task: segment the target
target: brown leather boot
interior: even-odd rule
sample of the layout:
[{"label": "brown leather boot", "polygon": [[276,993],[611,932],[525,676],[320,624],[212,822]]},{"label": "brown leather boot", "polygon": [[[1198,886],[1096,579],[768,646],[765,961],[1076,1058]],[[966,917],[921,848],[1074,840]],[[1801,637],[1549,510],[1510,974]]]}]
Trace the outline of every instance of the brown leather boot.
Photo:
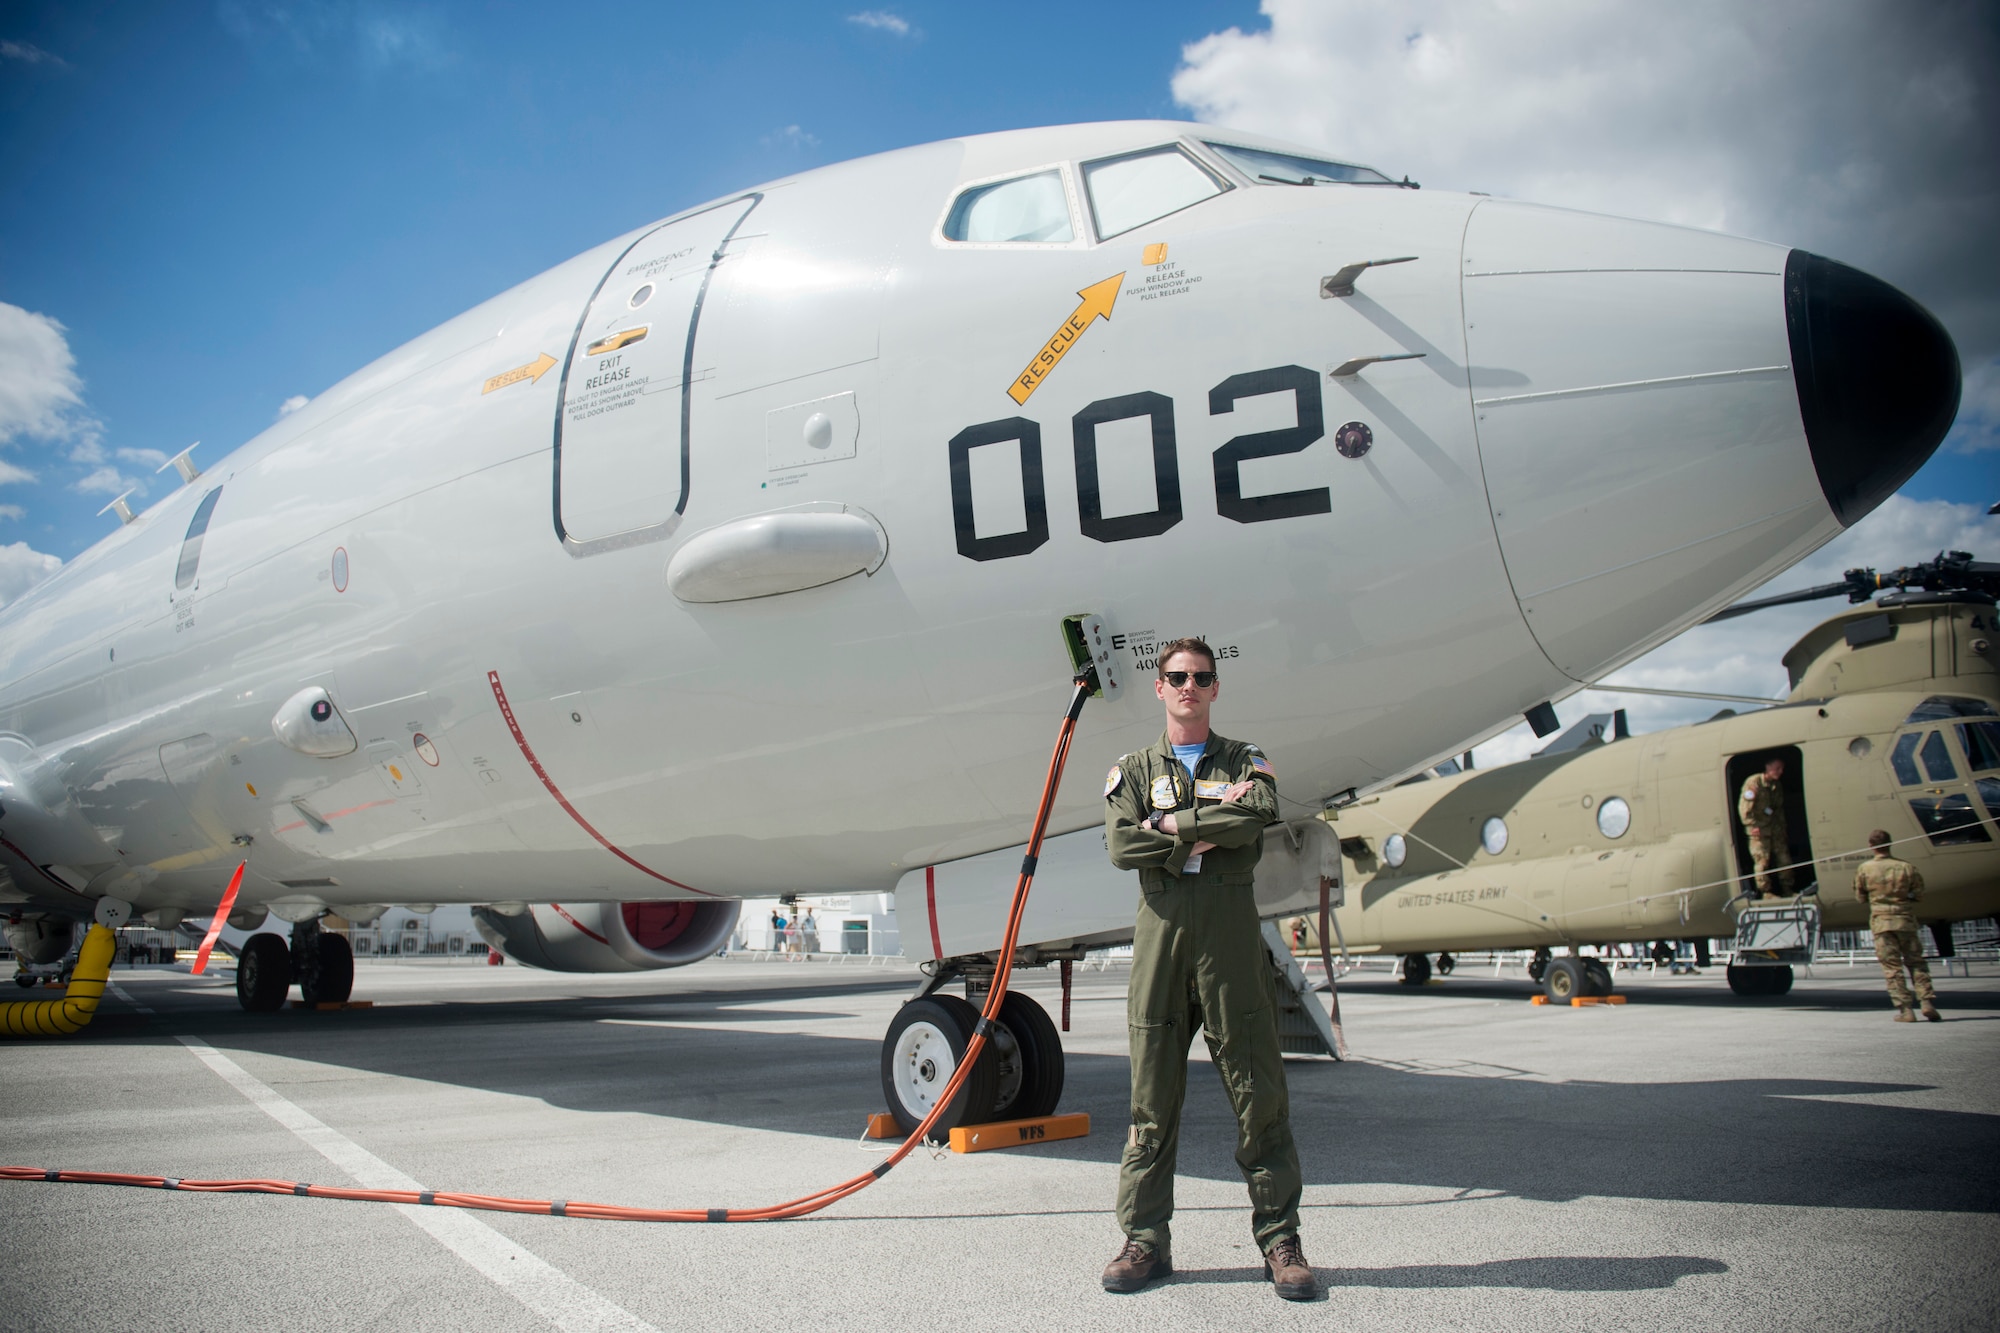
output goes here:
[{"label": "brown leather boot", "polygon": [[1933,1001],[1925,1001],[1921,1008],[1922,1015],[1925,1020],[1931,1022],[1940,1022],[1942,1019]]},{"label": "brown leather boot", "polygon": [[1107,1292],[1126,1293],[1139,1291],[1156,1278],[1171,1275],[1170,1257],[1138,1242],[1129,1239],[1102,1273],[1102,1286]]},{"label": "brown leather boot", "polygon": [[1904,1005],[1898,1006],[1894,1021],[1901,1023],[1908,1023],[1916,1021],[1910,1007]]},{"label": "brown leather boot", "polygon": [[1286,1236],[1275,1242],[1264,1254],[1268,1280],[1273,1282],[1277,1294],[1284,1299],[1299,1301],[1312,1300],[1320,1293],[1316,1277],[1304,1256],[1297,1236]]}]

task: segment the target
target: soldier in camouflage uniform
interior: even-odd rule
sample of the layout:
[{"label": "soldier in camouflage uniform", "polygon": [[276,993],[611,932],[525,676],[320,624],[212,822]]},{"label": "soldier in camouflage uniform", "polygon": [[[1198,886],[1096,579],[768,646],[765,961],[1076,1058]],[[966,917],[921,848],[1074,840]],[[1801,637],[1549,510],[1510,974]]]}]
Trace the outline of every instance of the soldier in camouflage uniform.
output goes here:
[{"label": "soldier in camouflage uniform", "polygon": [[1874,945],[1899,1022],[1913,1022],[1911,989],[1903,975],[1907,966],[1925,1020],[1941,1022],[1914,912],[1914,905],[1923,892],[1922,876],[1912,865],[1890,855],[1891,834],[1877,828],[1867,838],[1875,856],[1856,869],[1855,895],[1869,906]]},{"label": "soldier in camouflage uniform", "polygon": [[1133,1292],[1171,1271],[1169,1230],[1188,1052],[1196,1027],[1202,1029],[1238,1120],[1237,1162],[1250,1189],[1253,1232],[1280,1297],[1311,1300],[1319,1290],[1297,1240],[1302,1180],[1291,1128],[1271,975],[1252,887],[1264,831],[1277,817],[1275,770],[1257,747],[1215,735],[1208,728],[1209,709],[1218,691],[1213,651],[1198,638],[1162,644],[1156,692],[1166,706],[1167,732],[1157,744],[1121,759],[1105,786],[1107,844],[1113,865],[1138,872],[1141,892],[1128,997],[1131,1068],[1131,1127],[1121,1163],[1116,1212],[1127,1242],[1102,1275],[1107,1291]]},{"label": "soldier in camouflage uniform", "polygon": [[1760,774],[1754,774],[1742,785],[1737,809],[1749,841],[1757,895],[1784,896],[1790,894],[1793,871],[1789,867],[1773,872],[1772,866],[1785,866],[1790,857],[1782,782],[1785,765],[1782,759],[1771,759]]}]

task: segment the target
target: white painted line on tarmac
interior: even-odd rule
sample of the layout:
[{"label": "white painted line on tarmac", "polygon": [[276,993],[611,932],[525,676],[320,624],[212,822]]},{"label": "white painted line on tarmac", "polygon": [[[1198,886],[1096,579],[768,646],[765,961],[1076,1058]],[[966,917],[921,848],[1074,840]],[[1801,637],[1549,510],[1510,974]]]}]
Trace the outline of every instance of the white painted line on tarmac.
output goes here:
[{"label": "white painted line on tarmac", "polygon": [[151,1007],[140,1004],[121,986],[115,982],[108,982],[108,988],[118,999],[133,1006],[137,1012],[150,1015],[156,1013]]},{"label": "white painted line on tarmac", "polygon": [[[469,1212],[452,1208],[418,1205],[390,1205],[533,1312],[567,1333],[593,1333],[616,1330],[632,1333],[660,1333],[653,1326],[525,1250]],[[424,1186],[305,1111],[200,1039],[181,1035],[176,1038],[207,1066],[260,1109],[367,1189],[422,1190]]]}]

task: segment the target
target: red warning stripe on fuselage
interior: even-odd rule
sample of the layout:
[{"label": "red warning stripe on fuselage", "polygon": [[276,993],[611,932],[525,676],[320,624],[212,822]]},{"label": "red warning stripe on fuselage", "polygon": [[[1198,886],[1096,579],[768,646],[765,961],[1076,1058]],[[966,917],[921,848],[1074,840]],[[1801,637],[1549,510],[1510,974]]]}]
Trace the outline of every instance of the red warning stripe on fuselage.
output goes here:
[{"label": "red warning stripe on fuselage", "polygon": [[930,934],[935,958],[942,960],[943,954],[936,912],[935,881],[935,866],[926,866],[926,903]]},{"label": "red warning stripe on fuselage", "polygon": [[654,879],[681,889],[711,897],[719,896],[683,883],[648,867],[611,842],[589,823],[564,795],[547,773],[528,742],[507,698],[497,671],[488,671],[489,683],[497,704],[515,742],[535,774],[564,811],[598,843],[627,864]]}]

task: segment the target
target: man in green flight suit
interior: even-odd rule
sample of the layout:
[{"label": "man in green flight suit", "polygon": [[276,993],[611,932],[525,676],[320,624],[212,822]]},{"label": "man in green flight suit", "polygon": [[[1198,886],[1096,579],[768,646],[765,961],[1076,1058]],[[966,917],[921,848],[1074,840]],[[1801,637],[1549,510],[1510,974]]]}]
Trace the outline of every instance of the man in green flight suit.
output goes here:
[{"label": "man in green flight suit", "polygon": [[1277,819],[1275,770],[1257,747],[1211,733],[1208,715],[1219,691],[1213,650],[1198,637],[1162,644],[1155,691],[1166,707],[1166,733],[1156,745],[1124,757],[1109,773],[1105,787],[1107,843],[1114,866],[1139,872],[1141,895],[1127,1005],[1131,1064],[1131,1126],[1121,1163],[1116,1213],[1127,1242],[1102,1275],[1106,1291],[1131,1292],[1172,1271],[1169,1228],[1188,1052],[1196,1027],[1202,1029],[1238,1120],[1237,1161],[1251,1193],[1253,1232],[1280,1297],[1312,1300],[1319,1288],[1298,1241],[1301,1174],[1292,1134],[1271,977],[1252,887],[1265,827]]}]

